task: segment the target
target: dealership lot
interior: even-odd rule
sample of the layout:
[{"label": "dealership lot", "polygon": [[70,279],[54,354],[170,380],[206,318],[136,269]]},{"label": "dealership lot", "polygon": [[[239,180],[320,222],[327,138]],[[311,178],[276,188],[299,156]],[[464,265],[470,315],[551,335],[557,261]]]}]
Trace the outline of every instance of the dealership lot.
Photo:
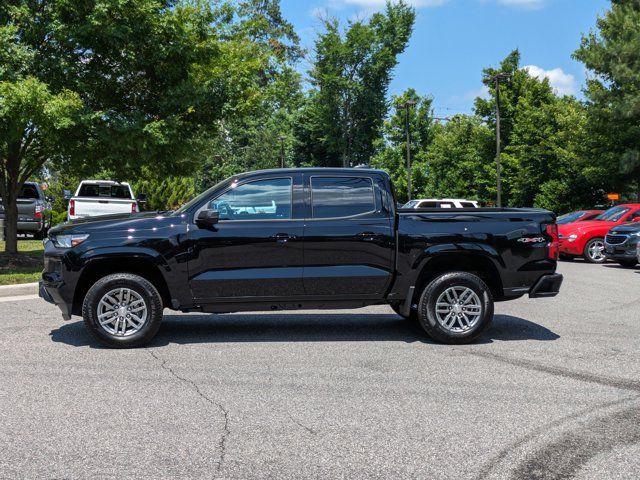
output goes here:
[{"label": "dealership lot", "polygon": [[150,348],[120,351],[103,349],[89,338],[79,318],[64,323],[55,307],[37,299],[3,302],[0,335],[0,477],[5,478],[141,478],[303,478],[569,478],[630,478],[640,470],[640,270],[575,262],[559,264],[566,280],[559,298],[498,304],[494,326],[477,344],[457,347],[433,344],[384,306],[348,311],[218,315],[170,314]]}]

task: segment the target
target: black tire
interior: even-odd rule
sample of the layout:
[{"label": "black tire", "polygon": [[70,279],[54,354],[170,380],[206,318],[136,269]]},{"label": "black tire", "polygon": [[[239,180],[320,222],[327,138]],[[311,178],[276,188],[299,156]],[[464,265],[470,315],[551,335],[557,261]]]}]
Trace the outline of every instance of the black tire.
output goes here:
[{"label": "black tire", "polygon": [[[492,294],[488,286],[478,276],[465,272],[450,272],[437,277],[426,286],[421,296],[418,307],[419,323],[424,330],[433,340],[448,344],[464,344],[472,342],[489,328],[493,319],[494,309],[494,303]],[[445,295],[450,288],[470,289],[476,296],[479,312],[476,318],[464,330],[462,316],[460,320],[455,319],[453,326],[449,329],[442,325],[436,312],[436,304],[441,295]],[[459,311],[459,315],[465,315],[465,318],[475,318],[472,314]],[[460,331],[456,331],[459,327]]]},{"label": "black tire", "polygon": [[637,264],[638,262],[635,260],[621,260],[617,262],[622,266],[626,268],[634,268]]},{"label": "black tire", "polygon": [[404,315],[400,310],[402,306],[402,304],[390,304],[391,308],[393,309],[395,313],[404,319],[412,323],[416,323],[417,325],[418,321],[419,323],[417,310],[414,309],[410,309],[410,312],[409,316]]},{"label": "black tire", "polygon": [[[150,341],[156,334],[160,326],[163,315],[163,306],[161,296],[153,284],[144,278],[137,275],[125,273],[119,273],[106,276],[97,281],[88,291],[83,302],[82,313],[85,325],[93,337],[107,346],[117,348],[130,348],[142,346]],[[101,300],[108,292],[121,288],[126,288],[138,294],[144,302],[147,310],[147,316],[146,320],[139,330],[127,336],[114,335],[101,326],[98,320],[98,308]]]},{"label": "black tire", "polygon": [[598,243],[602,245],[602,248],[604,248],[604,239],[600,237],[595,237],[587,242],[584,249],[583,253],[583,257],[587,262],[597,264],[602,264],[607,261],[606,257],[603,252],[602,255],[596,259],[590,252],[594,244]]}]

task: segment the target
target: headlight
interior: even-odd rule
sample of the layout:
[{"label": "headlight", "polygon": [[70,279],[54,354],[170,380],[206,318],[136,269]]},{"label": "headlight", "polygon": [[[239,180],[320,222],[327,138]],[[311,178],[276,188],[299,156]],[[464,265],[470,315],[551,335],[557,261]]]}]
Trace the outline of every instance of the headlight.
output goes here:
[{"label": "headlight", "polygon": [[579,237],[575,234],[573,234],[569,236],[568,239],[569,242],[573,242]]},{"label": "headlight", "polygon": [[61,248],[71,248],[76,246],[80,244],[86,240],[89,236],[88,234],[86,235],[57,235],[50,237],[56,247]]}]

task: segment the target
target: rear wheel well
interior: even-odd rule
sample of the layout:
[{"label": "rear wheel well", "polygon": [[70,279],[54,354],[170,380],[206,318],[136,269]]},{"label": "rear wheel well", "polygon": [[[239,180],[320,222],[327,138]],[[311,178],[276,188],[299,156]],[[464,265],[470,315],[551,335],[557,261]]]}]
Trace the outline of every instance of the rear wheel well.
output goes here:
[{"label": "rear wheel well", "polygon": [[168,287],[162,274],[156,265],[149,260],[138,258],[125,257],[127,258],[108,258],[92,261],[87,265],[79,278],[74,296],[73,307],[73,315],[82,315],[82,305],[85,297],[90,288],[101,278],[111,274],[120,273],[128,273],[137,275],[143,277],[154,285],[160,294],[164,307],[171,305],[171,299]]},{"label": "rear wheel well", "polygon": [[460,271],[473,274],[481,278],[490,289],[495,300],[498,300],[504,296],[502,283],[500,275],[494,264],[487,258],[476,255],[460,255],[452,254],[439,256],[428,262],[421,272],[416,283],[412,304],[417,302],[424,289],[432,280],[441,275],[448,272]]}]

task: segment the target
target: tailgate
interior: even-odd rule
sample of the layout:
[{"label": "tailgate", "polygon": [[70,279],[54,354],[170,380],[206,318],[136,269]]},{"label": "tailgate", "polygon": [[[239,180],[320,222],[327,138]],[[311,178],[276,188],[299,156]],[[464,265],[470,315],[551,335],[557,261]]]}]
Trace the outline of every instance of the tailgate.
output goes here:
[{"label": "tailgate", "polygon": [[72,199],[75,205],[75,217],[82,217],[97,216],[132,212],[132,204],[136,204],[135,200],[107,198],[96,198],[76,197]]}]

